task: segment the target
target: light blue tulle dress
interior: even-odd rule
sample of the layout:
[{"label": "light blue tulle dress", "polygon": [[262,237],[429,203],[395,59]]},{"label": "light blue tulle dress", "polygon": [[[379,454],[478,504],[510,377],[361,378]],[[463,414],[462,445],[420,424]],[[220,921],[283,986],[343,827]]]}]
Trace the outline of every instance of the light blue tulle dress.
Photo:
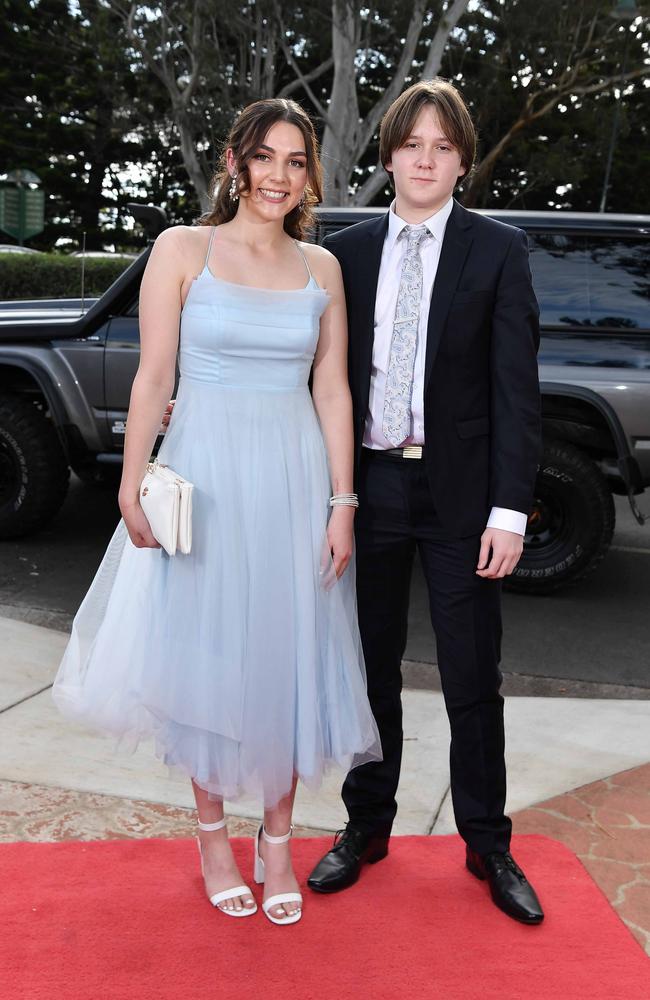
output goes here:
[{"label": "light blue tulle dress", "polygon": [[214,277],[208,267],[213,230],[203,271],[193,283],[181,315],[178,399],[158,458],[194,484],[192,554],[170,557],[161,549],[138,549],[132,544],[121,520],[79,611],[53,687],[53,700],[64,714],[117,737],[119,746],[135,749],[141,737],[154,736],[156,754],[174,771],[190,776],[212,796],[232,799],[253,792],[270,808],[290,790],[294,773],[315,790],[330,763],[344,769],[381,756],[378,732],[368,703],[356,612],[354,561],[336,582],[325,537],[331,491],[325,447],[307,383],[328,296],[311,276],[302,290],[278,291],[240,286]]}]

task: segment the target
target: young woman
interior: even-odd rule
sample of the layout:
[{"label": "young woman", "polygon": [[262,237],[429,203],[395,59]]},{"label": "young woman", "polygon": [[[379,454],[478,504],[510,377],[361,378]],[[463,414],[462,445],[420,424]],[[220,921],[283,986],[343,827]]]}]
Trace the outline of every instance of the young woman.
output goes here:
[{"label": "young woman", "polygon": [[[133,742],[151,734],[163,762],[191,776],[199,818],[199,845],[207,894],[213,904],[232,916],[250,916],[257,907],[229,849],[222,802],[250,792],[263,798],[264,820],[255,843],[255,878],[265,882],[264,912],[276,924],[298,921],[302,902],[292,867],[288,842],[297,777],[315,789],[329,763],[345,766],[381,757],[377,729],[368,703],[356,611],[353,559],[352,418],[346,367],[346,308],[339,264],[329,252],[302,241],[312,219],[310,206],[321,198],[321,181],[315,134],[308,116],[291,100],[258,101],[241,112],[230,135],[222,168],[214,179],[213,209],[193,227],[172,227],[157,238],[143,278],[140,302],[141,357],[131,396],[119,499],[122,519],[79,612],[54,687],[53,698],[64,713]],[[170,557],[157,545],[140,504],[139,490],[174,379],[180,325],[180,377],[176,405],[158,458],[195,485],[192,554]]]}]

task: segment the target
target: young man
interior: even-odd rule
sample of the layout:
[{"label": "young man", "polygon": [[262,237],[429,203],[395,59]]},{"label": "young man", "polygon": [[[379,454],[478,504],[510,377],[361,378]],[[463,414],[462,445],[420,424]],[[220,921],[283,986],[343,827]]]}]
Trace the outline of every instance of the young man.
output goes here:
[{"label": "young man", "polygon": [[413,85],[390,108],[381,125],[380,156],[395,185],[395,200],[386,216],[351,227],[328,238],[325,244],[341,263],[346,290],[349,326],[349,373],[355,420],[355,472],[360,504],[356,520],[357,594],[370,700],[382,739],[384,761],[356,767],[347,777],[342,793],[350,818],[344,833],[313,871],[307,884],[316,891],[333,892],[353,884],[363,864],[384,858],[395,813],[402,750],[401,661],[406,643],[409,588],[413,559],[417,547],[426,578],[444,696],[451,727],[451,790],[457,827],[466,843],[466,866],[477,877],[488,881],[495,904],[524,923],[539,923],[544,916],[534,890],[509,853],[511,823],[504,813],[506,786],[502,697],[500,693],[500,580],[514,569],[521,554],[540,450],[540,413],[536,353],[539,339],[538,308],[530,278],[526,237],[523,231],[465,211],[452,197],[456,183],[473,166],[476,138],[471,118],[458,90],[440,79]]}]

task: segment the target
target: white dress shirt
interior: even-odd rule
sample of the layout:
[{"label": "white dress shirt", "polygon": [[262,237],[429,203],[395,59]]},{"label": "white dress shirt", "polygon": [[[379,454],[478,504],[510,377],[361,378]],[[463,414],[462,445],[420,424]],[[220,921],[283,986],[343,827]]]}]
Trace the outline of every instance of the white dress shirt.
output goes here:
[{"label": "white dress shirt", "polygon": [[[374,320],[374,335],[368,412],[365,423],[363,445],[368,448],[384,450],[393,447],[384,436],[382,430],[385,387],[403,259],[407,245],[406,239],[399,239],[407,222],[396,215],[393,201],[388,214],[388,227],[384,243],[379,271]],[[428,318],[431,297],[447,222],[454,205],[451,197],[446,204],[423,223],[432,235],[422,243],[420,252],[423,271],[422,294],[414,369],[411,415],[411,433],[402,444],[424,444],[424,376]],[[504,529],[524,535],[526,530],[527,514],[493,506],[489,517],[487,527]]]}]

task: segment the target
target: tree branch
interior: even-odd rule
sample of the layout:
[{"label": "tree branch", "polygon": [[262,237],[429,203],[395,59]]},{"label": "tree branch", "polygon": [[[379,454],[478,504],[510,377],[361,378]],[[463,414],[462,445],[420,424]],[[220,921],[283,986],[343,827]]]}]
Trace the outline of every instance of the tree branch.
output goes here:
[{"label": "tree branch", "polygon": [[273,0],[277,19],[280,27],[280,37],[282,50],[288,63],[295,73],[300,83],[312,102],[320,117],[329,125],[329,121],[327,111],[315,94],[310,86],[310,74],[303,74],[291,50],[286,41],[286,35],[280,5],[277,0]]},{"label": "tree branch", "polygon": [[[151,71],[167,88],[173,98],[179,95],[173,74],[169,74],[164,63],[161,66],[151,54],[145,42],[138,33],[134,25],[134,21],[137,10],[137,3],[132,3],[128,15],[124,9],[120,9],[118,5],[114,5],[125,18],[125,24],[127,36],[141,56],[145,64]],[[161,44],[161,50],[164,45],[164,40]]]},{"label": "tree branch", "polygon": [[365,206],[371,203],[376,194],[384,187],[388,179],[388,174],[379,160],[374,171],[368,176],[364,182],[356,192],[353,198],[353,204],[356,206]]},{"label": "tree branch", "polygon": [[529,96],[534,100],[546,93],[552,93],[545,102],[534,109],[530,99],[520,116],[480,162],[472,174],[469,185],[466,190],[465,205],[472,205],[476,203],[477,192],[482,191],[492,175],[496,162],[518,134],[533,122],[545,116],[565,97],[570,94],[578,94],[583,95],[605,91],[617,83],[649,75],[647,66],[627,72],[624,76],[618,75],[578,86],[572,85],[568,81],[563,87],[553,86]]},{"label": "tree branch", "polygon": [[450,34],[467,9],[469,0],[454,0],[451,6],[441,17],[435,34],[432,40],[424,67],[421,74],[420,79],[427,80],[437,76],[440,70],[443,56]]},{"label": "tree branch", "polygon": [[309,72],[286,84],[275,96],[283,98],[288,97],[303,85],[303,80],[310,83],[329,70],[333,66],[334,58],[330,56],[326,60]]},{"label": "tree branch", "polygon": [[[385,112],[401,92],[407,75],[412,66],[416,48],[423,28],[423,21],[427,0],[414,0],[413,10],[407,31],[405,44],[399,62],[389,85],[368,114],[365,121],[358,131],[355,147],[355,153],[357,157],[364,151],[375,132]],[[461,0],[466,4],[469,0]]]}]

